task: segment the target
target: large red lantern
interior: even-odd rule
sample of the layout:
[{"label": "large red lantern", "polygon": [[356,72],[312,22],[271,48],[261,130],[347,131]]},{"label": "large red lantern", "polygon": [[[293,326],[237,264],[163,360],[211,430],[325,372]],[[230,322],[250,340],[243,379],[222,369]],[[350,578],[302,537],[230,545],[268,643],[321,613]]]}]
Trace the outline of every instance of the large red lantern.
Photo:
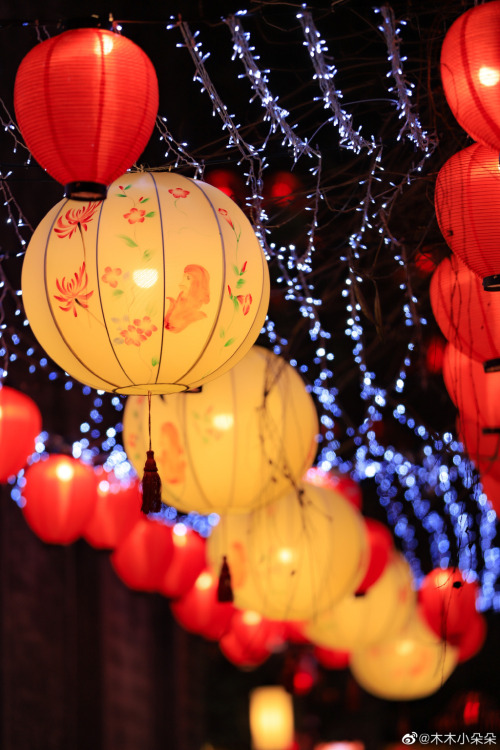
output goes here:
[{"label": "large red lantern", "polygon": [[41,42],[28,53],[21,63],[15,80],[14,99],[17,121],[26,144],[42,167],[65,187],[66,196],[74,199],[93,200],[106,197],[106,186],[130,168],[142,153],[152,133],[158,109],[158,84],[154,67],[145,53],[129,39],[103,29],[83,28],[68,31]]},{"label": "large red lantern", "polygon": [[500,258],[498,252],[497,236],[500,230],[500,172],[498,151],[479,144],[474,144],[456,153],[446,162],[438,174],[435,189],[435,206],[437,218],[442,235],[453,252],[475,273],[482,278],[484,288],[492,292],[500,288]]},{"label": "large red lantern", "polygon": [[469,420],[461,418],[457,423],[457,430],[459,438],[464,445],[466,451],[470,459],[481,473],[482,481],[487,477],[491,477],[500,482],[500,434],[496,434],[484,433],[482,425],[476,420]]},{"label": "large red lantern", "polygon": [[126,585],[133,589],[153,592],[159,591],[163,577],[173,556],[173,545],[169,527],[160,522],[141,517],[129,533],[117,547],[110,557],[113,568],[117,574]]},{"label": "large red lantern", "polygon": [[486,639],[487,631],[486,619],[477,611],[470,621],[467,628],[461,633],[455,644],[459,649],[458,658],[459,662],[467,661],[477,654],[481,649]]},{"label": "large red lantern", "polygon": [[218,579],[206,568],[198,577],[192,587],[183,597],[171,602],[171,610],[178,623],[188,631],[200,635],[209,640],[219,640],[226,631],[235,612],[235,607],[229,602],[219,602],[217,597]]},{"label": "large red lantern", "polygon": [[477,420],[483,429],[488,431],[500,430],[500,400],[497,396],[500,392],[500,372],[485,373],[482,365],[464,354],[451,344],[448,344],[445,351],[443,366],[443,379],[450,397],[458,409],[462,418],[467,421]]},{"label": "large red lantern", "polygon": [[486,373],[500,369],[500,297],[484,290],[478,276],[472,271],[456,256],[452,255],[441,262],[434,273],[430,285],[430,298],[434,316],[445,338],[467,356],[482,363]]},{"label": "large red lantern", "polygon": [[7,386],[3,386],[0,390],[0,482],[6,482],[9,476],[17,474],[26,463],[28,457],[33,453],[35,446],[35,439],[41,431],[42,423],[40,411],[32,399],[20,392]]},{"label": "large red lantern", "polygon": [[442,639],[457,645],[473,619],[477,615],[475,604],[479,586],[474,582],[466,582],[458,569],[447,568],[449,569],[434,569],[425,577],[419,592],[419,600],[422,614],[429,627]]},{"label": "large red lantern", "polygon": [[443,42],[441,54],[441,75],[446,99],[456,119],[473,139],[500,151],[500,48],[498,42],[500,35],[500,2],[496,0],[472,8],[459,17],[450,28]]},{"label": "large red lantern", "polygon": [[122,482],[111,472],[105,472],[101,469],[97,474],[98,481],[97,500],[94,511],[82,534],[86,541],[94,547],[101,549],[114,549],[129,532],[142,516],[141,511],[142,498],[137,480]]},{"label": "large red lantern", "polygon": [[178,523],[170,529],[173,545],[173,555],[169,565],[161,581],[159,591],[167,597],[176,598],[183,596],[193,585],[206,566],[205,540],[194,531],[182,523]]},{"label": "large red lantern", "polygon": [[74,542],[81,535],[93,512],[97,498],[97,480],[93,468],[69,456],[53,455],[46,460],[32,464],[26,471],[25,477],[26,481],[23,491],[25,502],[22,512],[29,526],[43,541],[54,544],[68,544]]}]

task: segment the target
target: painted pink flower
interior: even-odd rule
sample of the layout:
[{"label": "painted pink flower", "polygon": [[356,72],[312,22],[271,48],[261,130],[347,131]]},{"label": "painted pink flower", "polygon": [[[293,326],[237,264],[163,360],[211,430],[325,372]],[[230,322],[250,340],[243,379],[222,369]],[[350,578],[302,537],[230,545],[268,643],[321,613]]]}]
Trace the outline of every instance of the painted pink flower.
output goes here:
[{"label": "painted pink flower", "polygon": [[251,294],[248,294],[244,295],[238,295],[237,297],[238,301],[242,306],[243,316],[247,315],[250,309],[251,304],[252,302],[252,298]]},{"label": "painted pink flower", "polygon": [[144,218],[146,214],[146,211],[132,207],[129,212],[123,215],[127,220],[131,224],[140,223],[144,222]]},{"label": "painted pink flower", "polygon": [[126,329],[120,331],[121,336],[124,338],[125,344],[130,345],[140,346],[142,342],[146,340],[147,336],[139,329],[135,325],[129,324]]},{"label": "painted pink flower", "polygon": [[54,231],[59,238],[71,237],[79,226],[87,232],[87,225],[91,220],[101,203],[101,201],[94,203],[90,202],[88,205],[84,205],[77,209],[76,208],[70,209],[62,216],[58,217]]},{"label": "painted pink flower", "polygon": [[173,195],[173,197],[177,199],[180,198],[186,198],[189,194],[191,192],[181,188],[175,188],[173,189],[169,189],[169,193]]},{"label": "painted pink flower", "polygon": [[226,220],[233,230],[234,230],[234,226],[230,216],[227,210],[222,208],[218,208],[218,213]]},{"label": "painted pink flower", "polygon": [[60,281],[56,278],[56,287],[62,296],[54,295],[55,300],[64,304],[59,306],[61,310],[66,311],[72,310],[75,317],[77,317],[77,305],[83,308],[88,308],[87,300],[92,296],[93,291],[87,292],[88,278],[85,268],[85,263],[83,263],[79,271],[75,272],[74,277],[66,281],[65,277]]},{"label": "painted pink flower", "polygon": [[116,288],[118,284],[118,277],[122,274],[122,270],[119,268],[112,269],[109,265],[104,269],[105,273],[101,276],[101,280],[105,283],[108,283],[112,288]]},{"label": "painted pink flower", "polygon": [[145,335],[147,337],[151,337],[152,333],[158,330],[156,326],[152,324],[151,320],[149,316],[146,316],[141,319],[134,319],[134,324],[138,333]]}]

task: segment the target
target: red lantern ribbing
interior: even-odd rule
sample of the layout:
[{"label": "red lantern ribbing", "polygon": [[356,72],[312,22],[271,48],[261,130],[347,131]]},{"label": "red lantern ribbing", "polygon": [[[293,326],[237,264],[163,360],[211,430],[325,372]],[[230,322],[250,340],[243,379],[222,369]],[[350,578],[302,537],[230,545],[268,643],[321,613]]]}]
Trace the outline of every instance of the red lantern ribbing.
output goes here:
[{"label": "red lantern ribbing", "polygon": [[444,336],[458,349],[469,357],[482,363],[486,373],[500,370],[500,296],[491,294],[484,290],[478,277],[457,257],[453,255],[441,262],[434,273],[430,285],[430,298],[434,316]]},{"label": "red lantern ribbing", "polygon": [[6,482],[9,476],[17,474],[26,463],[27,459],[33,452],[35,448],[35,439],[41,431],[42,421],[40,412],[34,401],[23,393],[4,385],[0,390],[0,482]]},{"label": "red lantern ribbing", "polygon": [[158,106],[158,84],[154,67],[145,53],[129,39],[103,29],[83,28],[68,31],[44,41],[32,49],[21,62],[15,81],[14,102],[18,124],[26,144],[40,165],[65,187],[66,196],[74,199],[93,200],[105,198],[107,186],[132,166],[144,150],[154,127]]},{"label": "red lantern ribbing", "polygon": [[443,166],[437,176],[435,191],[435,207],[437,218],[442,235],[453,252],[475,273],[482,278],[484,288],[489,291],[498,291],[500,287],[500,258],[497,238],[500,231],[500,172],[498,151],[479,144],[474,144],[453,155]]},{"label": "red lantern ribbing", "polygon": [[80,537],[93,512],[97,499],[97,479],[93,468],[69,456],[59,455],[51,455],[47,460],[34,463],[26,470],[25,477],[26,483],[23,489],[23,495],[25,502],[22,512],[29,526],[43,541],[53,544],[70,544]]},{"label": "red lantern ribbing", "polygon": [[462,418],[467,421],[477,421],[485,433],[500,432],[500,400],[498,396],[500,392],[500,372],[485,373],[480,363],[468,357],[451,344],[448,344],[445,351],[443,363],[443,377],[446,388],[453,402],[457,407]]},{"label": "red lantern ribbing", "polygon": [[500,0],[493,0],[470,9],[459,17],[448,30],[442,46],[441,55],[441,75],[446,99],[457,121],[473,139],[500,151],[500,47],[498,43],[500,36]]}]

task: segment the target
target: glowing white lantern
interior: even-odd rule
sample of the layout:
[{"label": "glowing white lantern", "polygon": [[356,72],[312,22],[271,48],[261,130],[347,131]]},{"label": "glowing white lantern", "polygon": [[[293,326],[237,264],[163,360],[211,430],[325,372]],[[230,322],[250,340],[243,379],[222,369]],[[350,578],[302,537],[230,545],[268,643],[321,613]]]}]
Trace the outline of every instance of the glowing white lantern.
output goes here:
[{"label": "glowing white lantern", "polygon": [[[231,370],[203,387],[202,392],[153,397],[151,403],[151,431],[159,473],[162,478],[162,498],[165,503],[187,511],[193,510],[203,513],[241,512],[265,503],[290,489],[312,463],[316,450],[316,438],[319,428],[314,403],[298,373],[284,359],[261,347],[253,347],[247,355]],[[148,399],[132,395],[127,401],[124,416],[124,445],[130,461],[139,473],[148,441]]]},{"label": "glowing white lantern", "polygon": [[208,539],[207,555],[213,570],[219,572],[222,558],[226,556],[229,565],[235,606],[242,609],[251,609],[270,619],[283,620],[307,620],[354,590],[364,574],[367,563],[367,549],[364,523],[358,511],[341,495],[333,490],[306,484],[259,508],[245,514],[224,514]]},{"label": "glowing white lantern", "polygon": [[288,750],[293,742],[294,726],[293,704],[291,695],[281,686],[269,686],[254,689],[250,695],[250,709],[249,714],[252,742],[254,750]]},{"label": "glowing white lantern", "polygon": [[36,338],[49,355],[69,374],[92,387],[123,394],[182,392],[218,376],[237,363],[252,346],[265,320],[269,296],[269,280],[266,260],[251,225],[239,207],[221,191],[208,184],[171,173],[136,172],[123,175],[109,187],[107,200],[100,202],[63,201],[56,205],[39,224],[29,245],[23,265],[22,286],[25,310]]}]

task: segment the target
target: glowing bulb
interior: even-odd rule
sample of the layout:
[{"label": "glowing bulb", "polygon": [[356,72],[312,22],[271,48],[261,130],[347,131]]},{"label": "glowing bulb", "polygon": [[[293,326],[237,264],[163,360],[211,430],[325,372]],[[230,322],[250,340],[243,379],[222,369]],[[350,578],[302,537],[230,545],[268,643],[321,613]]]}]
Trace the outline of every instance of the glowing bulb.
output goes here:
[{"label": "glowing bulb", "polygon": [[491,68],[484,66],[479,69],[479,80],[482,85],[489,87],[496,85],[500,79],[500,71],[497,69]]},{"label": "glowing bulb", "polygon": [[205,571],[205,572],[201,573],[196,580],[195,585],[197,589],[202,590],[206,590],[211,587],[213,583],[213,579],[211,574]]},{"label": "glowing bulb", "polygon": [[67,462],[58,464],[56,471],[56,476],[62,481],[70,481],[74,475],[74,471],[72,466]]},{"label": "glowing bulb", "polygon": [[281,563],[286,564],[291,563],[293,559],[293,550],[286,548],[282,548],[278,550],[277,555],[278,559]]},{"label": "glowing bulb", "polygon": [[254,625],[258,625],[262,620],[261,615],[254,611],[250,610],[245,610],[242,615],[242,620],[244,624],[250,626]]},{"label": "glowing bulb", "polygon": [[407,640],[403,640],[396,645],[396,649],[401,656],[405,656],[410,654],[414,649],[415,644],[412,640],[408,639]]},{"label": "glowing bulb", "polygon": [[[107,35],[97,39],[94,48],[95,54],[100,56],[102,54],[106,55],[110,53],[113,49],[114,45],[114,41],[113,37]],[[102,41],[102,47],[101,44],[101,39]]]},{"label": "glowing bulb", "polygon": [[103,481],[99,482],[98,489],[100,493],[105,494],[109,492],[110,488],[109,482],[105,480],[101,480]]},{"label": "glowing bulb", "polygon": [[149,288],[153,286],[158,280],[158,271],[155,269],[140,269],[133,271],[133,278],[136,285],[142,288]]},{"label": "glowing bulb", "polygon": [[187,527],[182,523],[176,523],[173,528],[173,532],[172,539],[175,546],[180,547],[185,547],[187,543]]},{"label": "glowing bulb", "polygon": [[214,427],[220,430],[229,430],[233,426],[234,422],[234,416],[231,414],[219,414],[214,416],[213,421]]}]

